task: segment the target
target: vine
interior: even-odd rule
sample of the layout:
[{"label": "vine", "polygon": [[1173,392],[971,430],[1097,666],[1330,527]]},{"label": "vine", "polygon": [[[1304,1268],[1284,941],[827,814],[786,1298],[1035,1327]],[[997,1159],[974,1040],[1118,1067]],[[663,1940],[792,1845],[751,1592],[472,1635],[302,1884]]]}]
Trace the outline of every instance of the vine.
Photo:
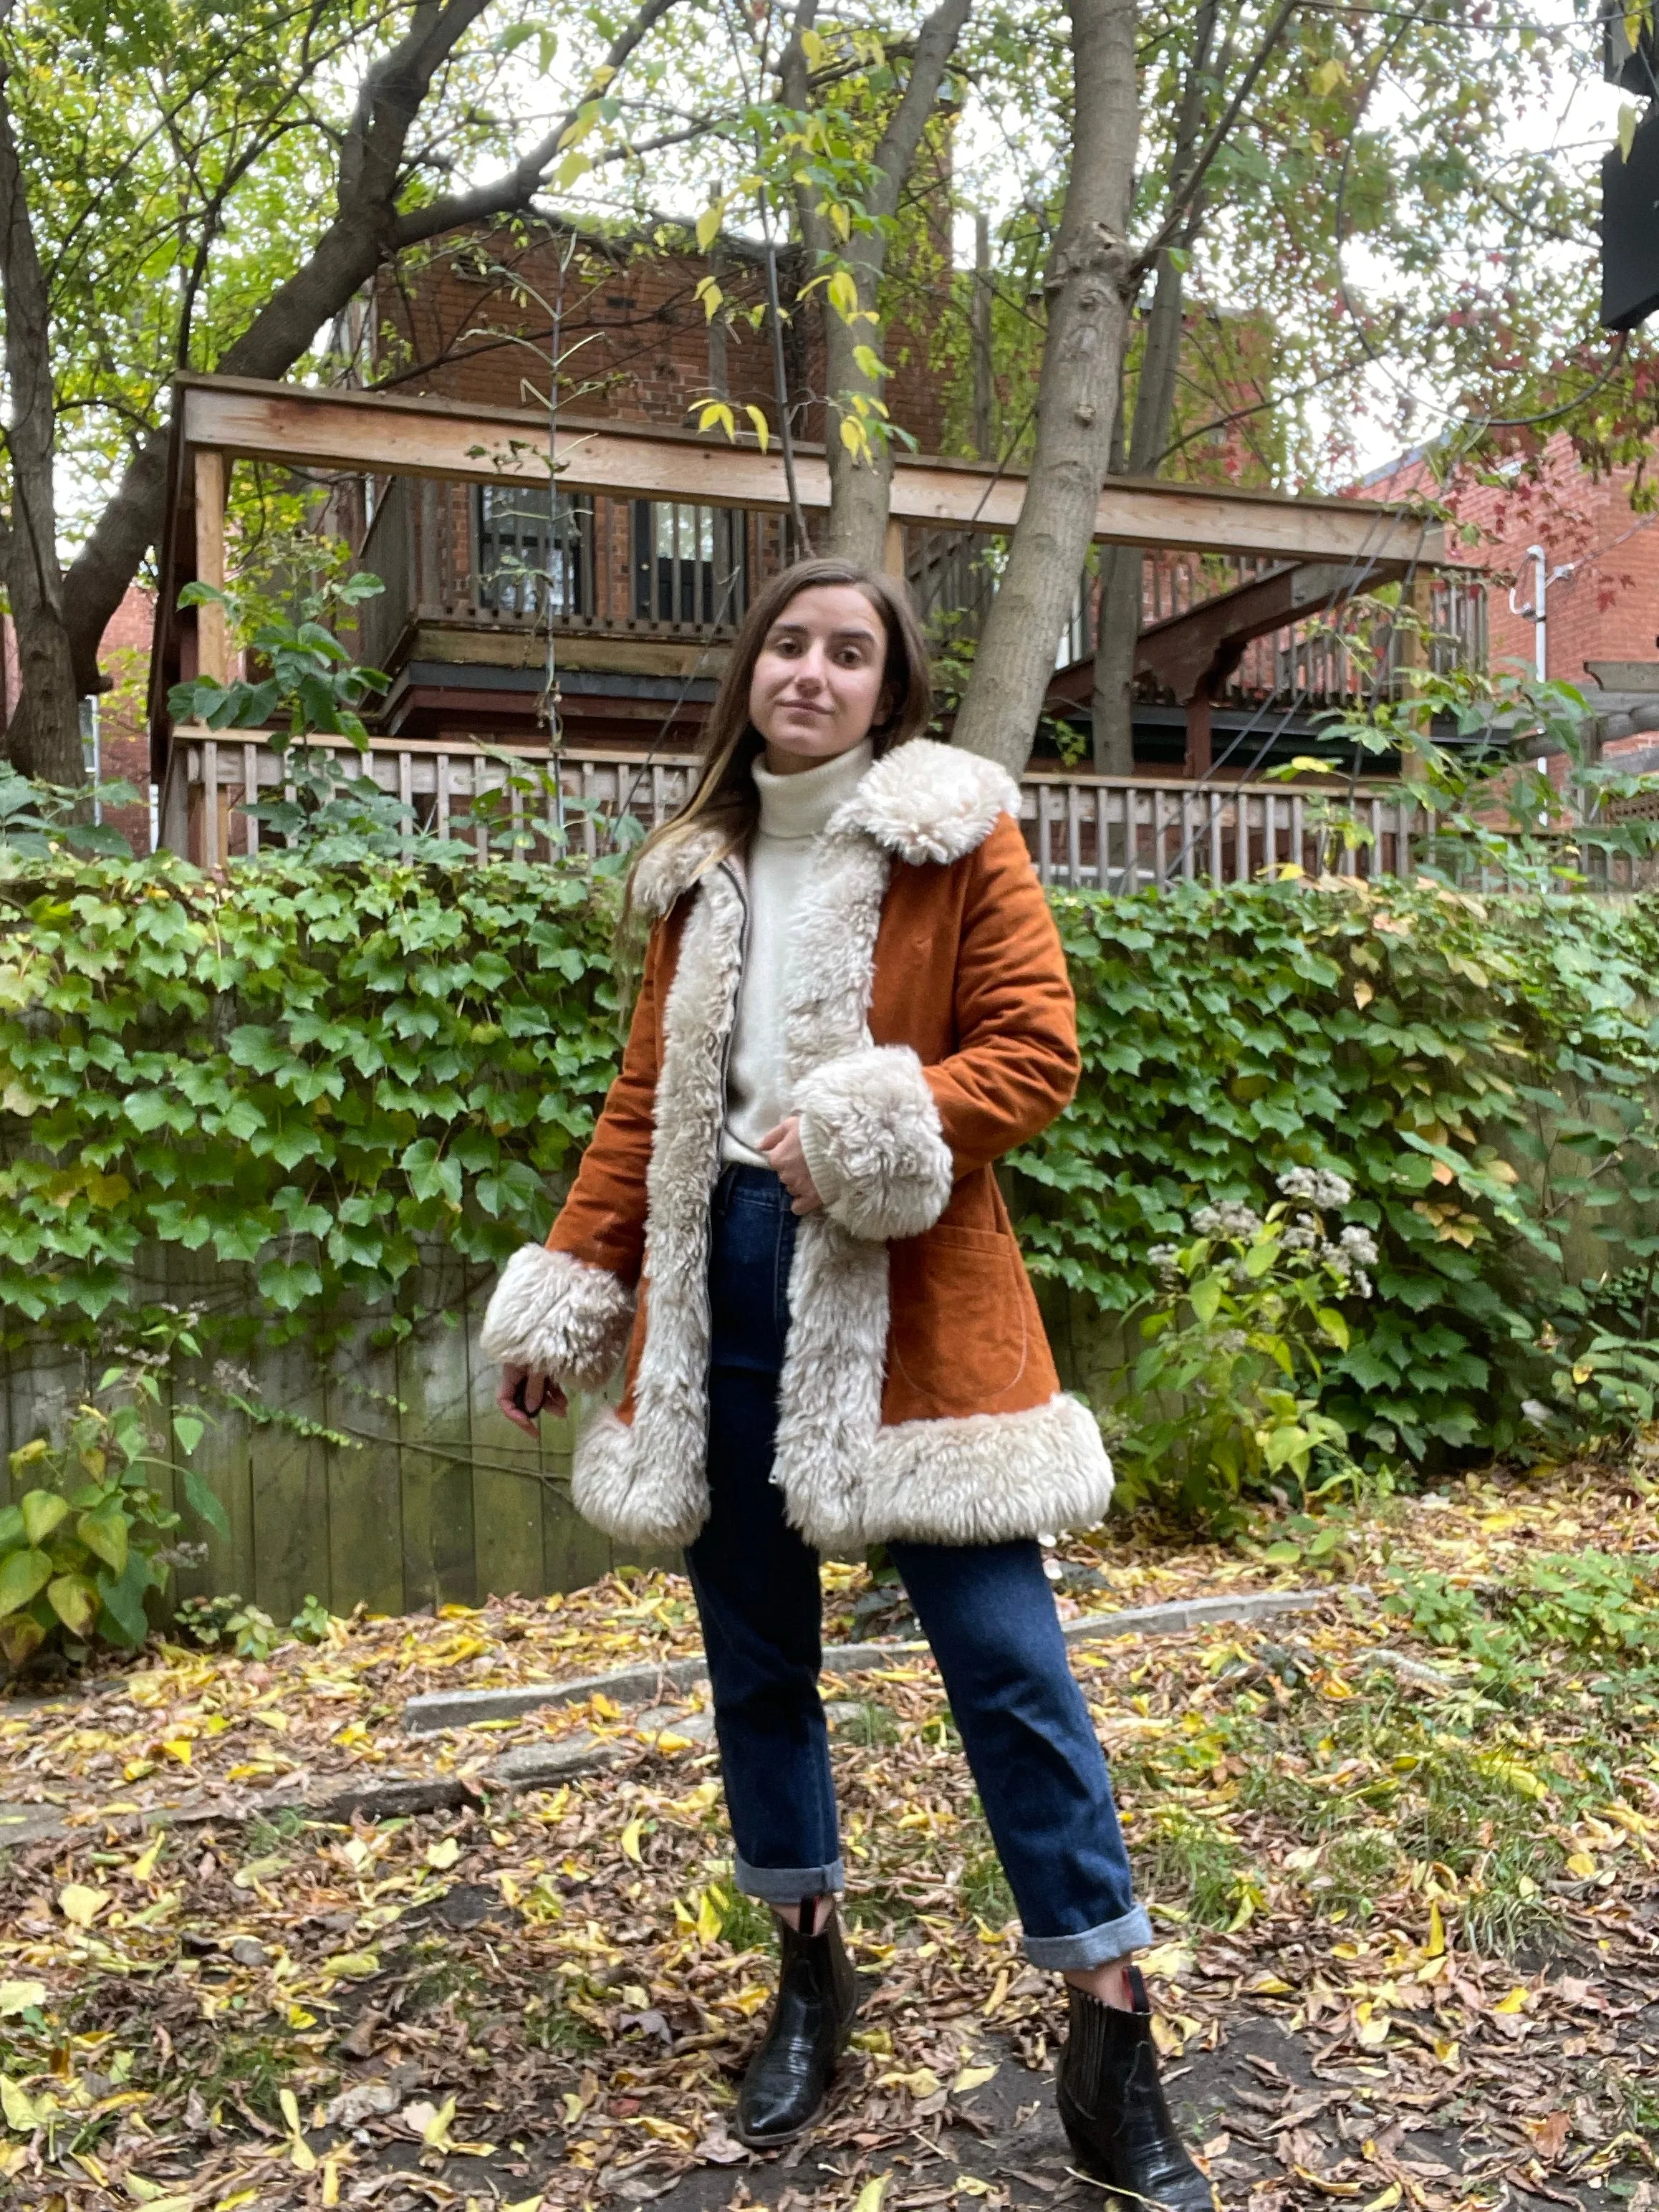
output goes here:
[{"label": "vine", "polygon": [[[1348,1218],[1376,1240],[1375,1297],[1347,1310],[1348,1343],[1321,1358],[1318,1407],[1375,1460],[1510,1445],[1531,1426],[1619,1412],[1620,1348],[1655,1336],[1659,1182],[1650,1109],[1659,1053],[1647,981],[1659,964],[1659,903],[1563,896],[1487,901],[1444,886],[1178,886],[1126,900],[1058,893],[1054,901],[1079,998],[1084,1076],[1074,1103],[1040,1141],[1015,1155],[1029,1262],[1095,1315],[1124,1315],[1157,1293],[1157,1258],[1199,1205],[1273,1206],[1277,1179],[1297,1167],[1340,1175],[1353,1187]],[[91,1351],[165,1308],[170,1249],[217,1263],[199,1326],[216,1346],[337,1337],[367,1315],[406,1328],[434,1240],[485,1276],[523,1240],[544,1235],[618,1065],[625,987],[613,957],[614,884],[572,862],[330,863],[269,854],[216,882],[172,858],[79,860],[64,854],[0,872],[0,1295],[9,1341],[39,1332]]]}]

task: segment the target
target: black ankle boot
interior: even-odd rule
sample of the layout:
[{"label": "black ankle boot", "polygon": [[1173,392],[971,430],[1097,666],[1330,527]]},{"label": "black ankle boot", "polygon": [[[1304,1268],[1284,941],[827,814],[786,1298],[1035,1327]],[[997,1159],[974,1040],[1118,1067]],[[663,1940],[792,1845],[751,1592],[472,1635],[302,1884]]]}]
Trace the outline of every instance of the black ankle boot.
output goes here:
[{"label": "black ankle boot", "polygon": [[1132,2012],[1109,2006],[1073,1985],[1069,1989],[1070,2031],[1057,2067],[1057,2100],[1060,2117],[1079,2164],[1136,2212],[1212,2212],[1212,2188],[1183,2148],[1170,2117],[1159,2081],[1150,2010],[1141,1975],[1133,1968],[1128,1970],[1136,2008]]},{"label": "black ankle boot", "polygon": [[830,1898],[805,1901],[801,1912],[805,1926],[819,1932],[805,1933],[779,1921],[781,1955],[777,1996],[765,2036],[746,2072],[738,2099],[735,2132],[742,2143],[763,2149],[783,2144],[803,2132],[816,2118],[851,2033],[857,2009],[857,1981],[844,1948]]}]

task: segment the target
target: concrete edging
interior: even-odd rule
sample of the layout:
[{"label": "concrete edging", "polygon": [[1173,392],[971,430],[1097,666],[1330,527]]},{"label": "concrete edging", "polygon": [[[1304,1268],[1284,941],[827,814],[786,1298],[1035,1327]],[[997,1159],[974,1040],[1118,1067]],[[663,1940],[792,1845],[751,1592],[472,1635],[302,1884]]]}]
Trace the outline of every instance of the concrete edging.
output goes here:
[{"label": "concrete edging", "polygon": [[[137,1814],[139,1827],[188,1826],[218,1821],[240,1822],[293,1809],[313,1820],[347,1823],[356,1815],[375,1820],[484,1803],[488,1791],[544,1788],[614,1765],[637,1752],[638,1743],[600,1738],[581,1729],[559,1741],[518,1747],[501,1754],[477,1776],[381,1774],[333,1791],[277,1790],[258,1802],[205,1799]],[[665,1691],[684,1692],[707,1680],[707,1662],[699,1656],[547,1684],[423,1695],[407,1701],[402,1717],[406,1734],[417,1737],[607,1695],[619,1705],[658,1703]],[[1346,1594],[1370,1601],[1375,1594],[1365,1585],[1337,1585],[1180,1601],[1082,1617],[1062,1625],[1068,1646],[1134,1635],[1176,1635],[1210,1626],[1307,1612]],[[68,1832],[70,1808],[0,1804],[0,1850],[50,1840]],[[927,1656],[929,1647],[922,1641],[885,1641],[827,1646],[822,1661],[825,1674],[853,1674]],[[1397,1655],[1370,1655],[1397,1664]]]},{"label": "concrete edging", "polygon": [[[620,1704],[656,1697],[664,1687],[684,1691],[708,1679],[707,1661],[700,1656],[648,1665],[637,1665],[556,1683],[520,1685],[469,1691],[429,1692],[408,1699],[403,1710],[404,1731],[416,1737],[465,1727],[480,1721],[514,1718],[534,1711],[578,1703],[601,1693]],[[1247,1622],[1279,1614],[1309,1611],[1347,1589],[1369,1600],[1374,1595],[1364,1585],[1330,1585],[1314,1588],[1193,1599],[1080,1617],[1062,1626],[1067,1645],[1130,1635],[1176,1635],[1218,1623]],[[925,1641],[888,1641],[827,1645],[822,1654],[824,1673],[854,1673],[928,1653]]]}]

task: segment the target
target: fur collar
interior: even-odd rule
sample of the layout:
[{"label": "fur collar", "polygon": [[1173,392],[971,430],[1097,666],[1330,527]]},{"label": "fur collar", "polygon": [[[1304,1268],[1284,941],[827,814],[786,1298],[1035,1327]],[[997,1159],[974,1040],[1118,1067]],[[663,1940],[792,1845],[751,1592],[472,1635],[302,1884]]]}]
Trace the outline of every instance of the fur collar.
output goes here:
[{"label": "fur collar", "polygon": [[[827,824],[826,836],[860,832],[899,860],[915,865],[953,863],[978,849],[1004,811],[1018,817],[1018,787],[1001,767],[988,759],[933,740],[916,738],[876,760]],[[647,856],[635,879],[634,901],[642,912],[659,918],[723,855],[725,840],[719,830],[706,826],[666,842]]]}]

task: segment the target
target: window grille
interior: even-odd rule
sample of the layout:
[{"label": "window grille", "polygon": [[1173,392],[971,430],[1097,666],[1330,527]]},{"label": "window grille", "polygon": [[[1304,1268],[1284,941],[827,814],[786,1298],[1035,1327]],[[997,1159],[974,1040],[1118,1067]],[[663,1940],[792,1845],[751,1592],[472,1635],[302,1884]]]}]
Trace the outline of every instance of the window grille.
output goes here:
[{"label": "window grille", "polygon": [[587,554],[592,526],[592,502],[546,487],[504,483],[478,486],[477,504],[477,588],[480,605],[497,613],[536,617],[573,617],[587,612],[591,599]]},{"label": "window grille", "polygon": [[740,511],[694,503],[635,501],[633,529],[635,619],[726,628],[735,625],[746,609],[747,572],[744,518]]}]

